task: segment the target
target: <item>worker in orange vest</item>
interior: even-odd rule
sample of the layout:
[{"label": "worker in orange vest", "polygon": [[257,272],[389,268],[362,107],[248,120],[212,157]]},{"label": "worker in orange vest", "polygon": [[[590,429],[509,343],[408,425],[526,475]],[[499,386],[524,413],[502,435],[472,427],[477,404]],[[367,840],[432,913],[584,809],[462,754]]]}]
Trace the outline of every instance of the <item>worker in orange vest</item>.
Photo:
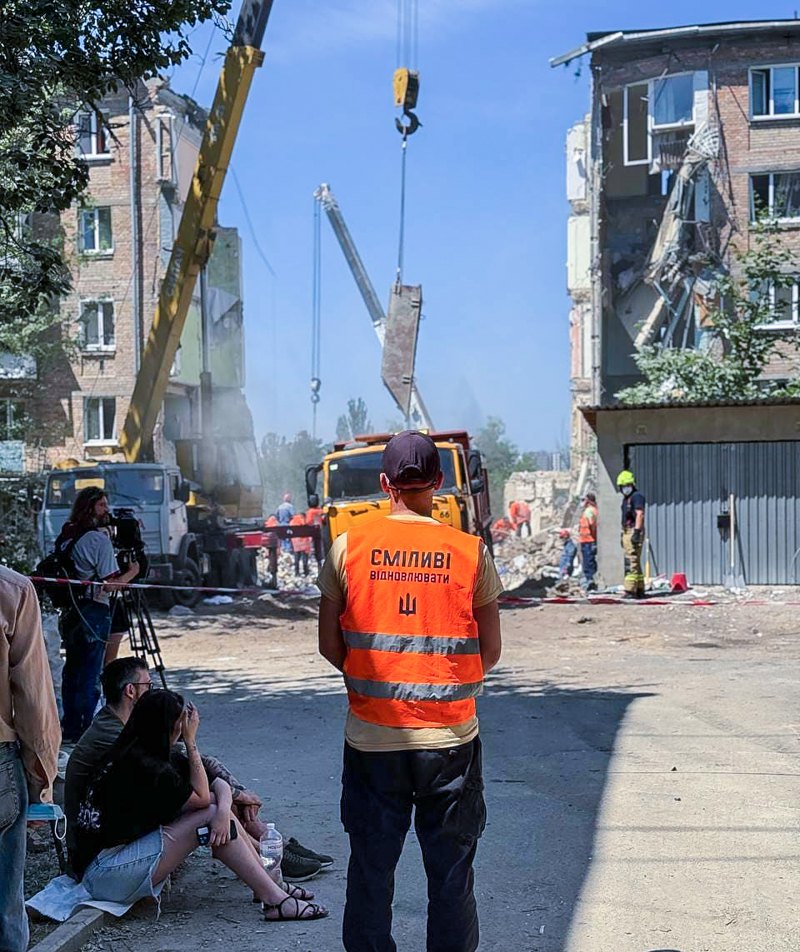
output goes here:
[{"label": "worker in orange vest", "polygon": [[596,584],[594,580],[597,569],[597,533],[598,511],[595,493],[587,492],[583,500],[583,507],[579,522],[579,541],[580,545],[583,575],[582,586],[586,591],[596,590]]},{"label": "worker in orange vest", "polygon": [[531,537],[531,511],[529,506],[524,501],[518,500],[510,502],[509,509],[509,517],[517,537],[521,539],[523,526],[527,529],[527,536]]},{"label": "worker in orange vest", "polygon": [[320,527],[320,531],[313,538],[313,549],[318,568],[321,566],[323,558],[322,545],[322,533],[321,528],[324,521],[324,516],[323,509],[317,506],[311,506],[306,512],[306,521],[308,525],[316,526]]},{"label": "worker in orange vest", "polygon": [[472,865],[485,820],[480,743],[475,705],[485,674],[498,662],[502,646],[497,598],[503,587],[483,541],[432,519],[433,496],[443,483],[438,449],[430,437],[414,430],[392,436],[384,449],[380,486],[390,499],[390,515],[354,527],[335,539],[320,574],[319,646],[321,654],[343,673],[349,702],[344,751],[342,818],[351,846],[342,941],[347,952],[381,952],[396,948],[391,932],[394,873],[415,808],[415,825],[428,878],[427,952],[474,952],[479,943]]},{"label": "worker in orange vest", "polygon": [[[294,566],[295,576],[299,576],[301,563],[303,568],[303,575],[307,577],[309,574],[309,556],[312,550],[312,540],[310,536],[292,536],[291,541],[291,545],[294,555]],[[305,514],[299,513],[291,517],[289,527],[305,526],[307,522]]]}]

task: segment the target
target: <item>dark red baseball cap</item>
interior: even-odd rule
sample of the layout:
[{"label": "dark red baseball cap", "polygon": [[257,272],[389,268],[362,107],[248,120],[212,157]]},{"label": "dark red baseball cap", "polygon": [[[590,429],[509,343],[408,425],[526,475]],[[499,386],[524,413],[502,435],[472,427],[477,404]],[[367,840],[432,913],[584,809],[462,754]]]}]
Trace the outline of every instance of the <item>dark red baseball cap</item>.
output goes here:
[{"label": "dark red baseball cap", "polygon": [[433,440],[427,435],[415,430],[408,430],[397,434],[390,439],[385,448],[382,459],[382,469],[391,485],[400,488],[411,486],[416,489],[428,488],[434,485],[441,470],[439,452]]}]

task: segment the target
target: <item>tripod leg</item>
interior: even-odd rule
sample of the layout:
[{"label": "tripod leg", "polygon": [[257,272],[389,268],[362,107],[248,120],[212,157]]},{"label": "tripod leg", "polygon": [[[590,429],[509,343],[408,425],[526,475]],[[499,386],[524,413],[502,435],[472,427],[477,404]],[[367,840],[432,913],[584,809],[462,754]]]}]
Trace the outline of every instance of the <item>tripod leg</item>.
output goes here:
[{"label": "tripod leg", "polygon": [[159,642],[147,604],[143,595],[139,593],[137,602],[138,614],[137,619],[139,623],[143,643],[146,647],[146,650],[153,660],[153,667],[159,675],[162,685],[166,690],[167,686],[165,675],[165,668]]}]

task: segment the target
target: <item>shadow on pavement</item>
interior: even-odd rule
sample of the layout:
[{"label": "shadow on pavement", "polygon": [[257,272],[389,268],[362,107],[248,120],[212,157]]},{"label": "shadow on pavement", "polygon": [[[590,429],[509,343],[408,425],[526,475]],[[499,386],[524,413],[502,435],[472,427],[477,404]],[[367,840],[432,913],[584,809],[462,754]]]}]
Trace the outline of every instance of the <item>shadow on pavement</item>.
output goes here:
[{"label": "shadow on pavement", "polygon": [[[587,690],[525,680],[512,671],[498,671],[479,702],[489,823],[478,851],[476,874],[483,949],[518,949],[522,952],[561,952],[567,948],[570,926],[592,858],[594,840],[614,746],[630,703],[650,695],[638,687]],[[222,758],[241,780],[269,797],[266,810],[281,828],[315,848],[337,855],[336,874],[327,874],[319,881],[319,892],[333,912],[330,919],[313,925],[315,948],[330,950],[341,948],[339,939],[347,845],[338,818],[342,737],[347,702],[338,674],[289,680],[175,669],[168,671],[170,686],[196,701],[201,711],[201,749]],[[424,949],[425,885],[418,848],[412,830],[398,871],[395,907],[395,937],[400,949]],[[162,944],[171,916],[166,905],[160,928]],[[277,952],[296,946],[279,942],[271,946]]]}]

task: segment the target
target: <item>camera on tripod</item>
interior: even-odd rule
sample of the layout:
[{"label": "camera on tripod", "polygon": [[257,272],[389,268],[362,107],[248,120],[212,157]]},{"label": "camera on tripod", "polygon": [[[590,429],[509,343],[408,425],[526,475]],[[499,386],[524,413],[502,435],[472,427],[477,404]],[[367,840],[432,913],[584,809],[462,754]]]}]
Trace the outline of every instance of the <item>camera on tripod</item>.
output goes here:
[{"label": "camera on tripod", "polygon": [[138,581],[146,578],[148,571],[148,562],[142,537],[140,523],[132,509],[124,508],[119,508],[114,510],[110,517],[109,524],[112,544],[115,550],[120,571],[125,572],[134,560],[139,566],[139,572],[132,581]]}]

